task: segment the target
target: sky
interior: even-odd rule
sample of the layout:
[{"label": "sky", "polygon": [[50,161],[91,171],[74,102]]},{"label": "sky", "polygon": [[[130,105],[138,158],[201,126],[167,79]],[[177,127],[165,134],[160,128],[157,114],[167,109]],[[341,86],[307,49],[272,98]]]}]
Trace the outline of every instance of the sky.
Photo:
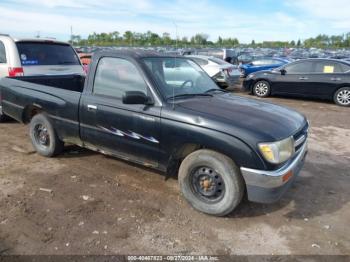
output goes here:
[{"label": "sky", "polygon": [[257,42],[266,41],[282,41],[301,40],[321,34],[333,35],[346,33],[350,31],[350,0],[344,0],[196,0],[101,0],[95,1],[77,0],[0,0],[0,33],[7,33],[15,37],[34,37],[40,32],[40,37],[51,37],[67,41],[70,37],[71,26],[73,33],[85,37],[91,33],[111,32],[118,31],[122,33],[128,30],[135,32],[145,32],[149,30],[161,34],[168,31],[174,39],[177,31],[178,37],[191,36],[197,33],[207,33],[211,41],[216,41],[218,37],[236,37],[243,43],[250,43],[253,39]]}]

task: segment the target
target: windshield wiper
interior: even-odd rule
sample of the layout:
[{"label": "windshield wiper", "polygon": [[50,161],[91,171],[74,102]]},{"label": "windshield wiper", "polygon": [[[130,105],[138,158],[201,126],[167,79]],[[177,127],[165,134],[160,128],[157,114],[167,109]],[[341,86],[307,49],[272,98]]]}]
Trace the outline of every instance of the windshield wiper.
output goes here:
[{"label": "windshield wiper", "polygon": [[193,97],[200,96],[208,97],[212,97],[212,95],[211,94],[203,93],[198,93],[196,94],[180,94],[173,96],[167,98],[167,100],[179,98]]},{"label": "windshield wiper", "polygon": [[205,92],[205,93],[209,93],[217,91],[226,93],[229,91],[226,90],[215,88],[211,89],[210,89]]}]

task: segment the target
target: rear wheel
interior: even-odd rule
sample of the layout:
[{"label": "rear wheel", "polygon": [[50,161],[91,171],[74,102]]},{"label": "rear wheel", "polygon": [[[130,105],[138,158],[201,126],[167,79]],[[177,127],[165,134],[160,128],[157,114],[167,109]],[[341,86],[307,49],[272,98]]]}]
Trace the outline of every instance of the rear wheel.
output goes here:
[{"label": "rear wheel", "polygon": [[343,87],[336,91],[334,95],[334,101],[337,105],[344,106],[350,106],[350,87]]},{"label": "rear wheel", "polygon": [[59,138],[54,130],[53,126],[48,118],[45,114],[38,114],[33,117],[30,123],[30,137],[33,145],[36,151],[41,155],[47,157],[52,157],[58,154],[63,150],[64,144]]},{"label": "rear wheel", "polygon": [[261,80],[256,82],[253,87],[253,94],[259,97],[265,97],[269,96],[271,91],[270,86],[270,85],[267,81]]},{"label": "rear wheel", "polygon": [[244,185],[243,180],[238,168],[231,159],[224,155],[214,151],[204,149],[193,152],[185,158],[181,164],[179,171],[179,184],[182,192],[187,201],[196,209],[207,214],[219,216],[223,216],[233,211],[237,205],[241,202],[244,191]]}]

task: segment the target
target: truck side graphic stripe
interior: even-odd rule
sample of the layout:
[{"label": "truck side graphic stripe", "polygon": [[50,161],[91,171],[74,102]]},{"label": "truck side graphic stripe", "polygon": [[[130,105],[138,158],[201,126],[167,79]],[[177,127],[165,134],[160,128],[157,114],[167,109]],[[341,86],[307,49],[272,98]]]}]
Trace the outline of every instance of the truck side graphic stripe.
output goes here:
[{"label": "truck side graphic stripe", "polygon": [[101,126],[97,126],[101,129],[107,132],[117,136],[124,137],[128,137],[139,140],[142,139],[146,140],[153,143],[157,143],[158,145],[159,141],[158,140],[151,136],[151,137],[144,136],[139,134],[132,131],[129,131],[125,132],[120,130],[113,127],[108,128]]}]

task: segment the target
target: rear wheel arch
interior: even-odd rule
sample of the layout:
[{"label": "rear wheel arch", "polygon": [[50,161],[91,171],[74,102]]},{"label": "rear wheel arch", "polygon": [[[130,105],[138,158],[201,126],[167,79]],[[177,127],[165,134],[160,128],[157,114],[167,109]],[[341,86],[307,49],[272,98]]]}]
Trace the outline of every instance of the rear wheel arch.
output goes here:
[{"label": "rear wheel arch", "polygon": [[46,157],[51,157],[55,156],[60,153],[63,149],[64,143],[58,136],[54,127],[47,114],[41,112],[34,115],[30,121],[29,129],[29,133],[33,146],[37,152],[39,154]]},{"label": "rear wheel arch", "polygon": [[37,106],[31,105],[24,107],[24,109],[22,115],[22,122],[25,124],[29,124],[32,118],[36,115],[42,113],[44,113],[43,109]]}]

